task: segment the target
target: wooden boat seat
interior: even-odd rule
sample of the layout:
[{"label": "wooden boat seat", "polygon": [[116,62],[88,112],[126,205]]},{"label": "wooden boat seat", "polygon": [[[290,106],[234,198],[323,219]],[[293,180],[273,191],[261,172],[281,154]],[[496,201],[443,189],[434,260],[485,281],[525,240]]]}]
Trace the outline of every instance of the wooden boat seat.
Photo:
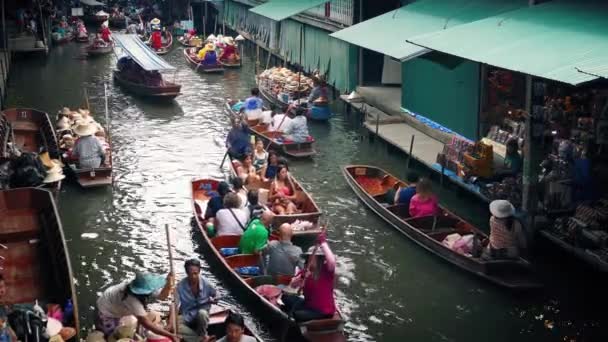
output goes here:
[{"label": "wooden boat seat", "polygon": [[39,126],[37,123],[30,121],[15,121],[11,123],[13,130],[18,131],[23,131],[38,132],[39,130]]},{"label": "wooden boat seat", "polygon": [[246,281],[250,286],[254,288],[258,286],[265,285],[289,285],[293,276],[279,275],[274,276],[268,275],[263,275],[261,276],[249,277]]},{"label": "wooden boat seat", "polygon": [[212,238],[211,241],[213,245],[216,249],[225,248],[229,248],[238,247],[241,237],[240,235],[223,235]]},{"label": "wooden boat seat", "polygon": [[25,241],[36,238],[38,237],[40,224],[38,213],[35,209],[28,208],[26,209],[15,209],[0,211],[0,217],[3,217],[0,221],[0,242],[19,241]]},{"label": "wooden boat seat", "polygon": [[452,216],[449,216],[446,214],[436,216],[436,223],[435,221],[435,217],[431,216],[424,217],[412,218],[408,219],[407,222],[414,227],[421,230],[430,231],[436,231],[442,228],[448,228],[455,229],[460,221],[456,218]]},{"label": "wooden boat seat", "polygon": [[239,254],[227,257],[225,259],[231,269],[239,267],[254,266],[259,266],[260,256],[253,254]]},{"label": "wooden boat seat", "polygon": [[3,269],[2,273],[6,284],[6,294],[2,301],[8,304],[25,303],[32,302],[37,299],[44,298],[43,287],[38,285],[42,283],[41,274],[40,261],[38,253],[40,246],[38,240],[27,240],[25,241],[4,243],[7,247],[7,249],[0,250],[0,255],[5,258],[2,264]]}]

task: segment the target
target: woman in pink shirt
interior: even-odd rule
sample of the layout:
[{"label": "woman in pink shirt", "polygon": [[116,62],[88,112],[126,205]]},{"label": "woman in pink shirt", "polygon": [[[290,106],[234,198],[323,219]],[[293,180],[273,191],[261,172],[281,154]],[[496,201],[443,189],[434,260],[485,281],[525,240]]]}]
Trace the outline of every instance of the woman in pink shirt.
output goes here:
[{"label": "woman in pink shirt", "polygon": [[[319,235],[317,242],[319,246],[317,253],[309,258],[310,267],[305,273],[301,273],[292,280],[291,286],[295,288],[299,288],[303,286],[303,292],[304,298],[294,295],[283,295],[282,299],[285,305],[285,311],[292,315],[296,321],[301,322],[313,320],[331,318],[334,314],[336,310],[334,296],[334,289],[336,258],[329,247],[324,233]],[[313,246],[308,254],[312,253]]]},{"label": "woman in pink shirt", "polygon": [[417,183],[416,190],[416,195],[413,196],[410,202],[409,211],[410,216],[416,218],[414,217],[434,216],[439,214],[440,210],[438,205],[438,201],[437,197],[433,194],[432,190],[432,186],[430,180],[426,179],[422,179]]}]

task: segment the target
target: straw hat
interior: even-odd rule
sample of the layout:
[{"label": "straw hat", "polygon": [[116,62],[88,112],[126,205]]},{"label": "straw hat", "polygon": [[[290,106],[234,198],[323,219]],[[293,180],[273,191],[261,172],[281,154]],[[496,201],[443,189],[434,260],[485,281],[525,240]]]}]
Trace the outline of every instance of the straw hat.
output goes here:
[{"label": "straw hat", "polygon": [[[43,181],[44,184],[47,184],[57,182],[64,179],[65,177],[66,176],[62,173],[58,172],[54,172],[52,171],[56,169],[54,168],[47,172],[45,179]],[[60,167],[59,170],[61,170]]]},{"label": "straw hat", "polygon": [[86,338],[86,342],[105,342],[104,333],[100,331],[91,331]]},{"label": "straw hat", "polygon": [[156,18],[152,19],[150,23],[153,25],[159,25],[161,23],[160,19]]},{"label": "straw hat", "polygon": [[509,201],[505,200],[494,200],[489,204],[489,209],[492,215],[497,218],[506,218],[514,215],[515,209],[513,205]]},{"label": "straw hat", "polygon": [[206,40],[207,41],[213,41],[217,39],[218,38],[214,35],[212,34],[208,36]]},{"label": "straw hat", "polygon": [[84,117],[90,116],[90,111],[87,109],[79,108],[78,111],[78,113]]},{"label": "straw hat", "polygon": [[93,124],[84,122],[79,122],[77,126],[74,129],[74,131],[77,135],[82,137],[87,136],[94,135],[97,130],[97,129]]},{"label": "straw hat", "polygon": [[231,37],[226,37],[224,40],[225,43],[229,45],[234,46],[235,44],[235,42],[233,38]]},{"label": "straw hat", "polygon": [[73,115],[72,113],[72,122],[75,122],[82,119],[83,117],[82,115],[78,113],[74,113]]},{"label": "straw hat", "polygon": [[70,115],[71,113],[71,112],[70,108],[66,107],[63,107],[61,111],[60,110],[60,114],[65,115]]},{"label": "straw hat", "polygon": [[130,316],[123,316],[119,321],[119,326],[126,326],[136,328],[138,324],[137,318],[133,315],[128,315]]}]

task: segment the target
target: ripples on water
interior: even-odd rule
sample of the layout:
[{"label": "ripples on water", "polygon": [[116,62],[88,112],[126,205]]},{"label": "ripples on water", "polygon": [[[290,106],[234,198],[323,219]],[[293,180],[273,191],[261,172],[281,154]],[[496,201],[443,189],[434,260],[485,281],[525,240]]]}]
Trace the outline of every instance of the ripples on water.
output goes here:
[{"label": "ripples on water", "polygon": [[[115,179],[114,188],[84,191],[74,186],[66,186],[61,195],[60,207],[78,285],[81,315],[88,325],[92,325],[92,310],[99,291],[111,284],[132,276],[134,271],[142,269],[165,273],[168,269],[164,224],[170,224],[175,240],[176,271],[182,276],[182,260],[200,253],[196,235],[190,225],[191,215],[189,181],[196,176],[226,178],[226,171],[218,168],[224,154],[223,141],[229,126],[222,107],[226,98],[245,97],[253,83],[253,61],[246,59],[244,69],[227,71],[224,75],[198,75],[184,63],[180,47],[165,57],[178,68],[176,75],[184,93],[173,103],[162,105],[133,98],[111,83],[114,56],[91,61],[77,59],[79,46],[72,44],[54,50],[44,66],[37,60],[18,60],[13,69],[9,102],[13,105],[37,107],[52,113],[65,105],[74,107],[83,102],[80,85],[88,87],[93,111],[103,121],[103,81],[109,85]],[[291,168],[293,173],[311,193],[330,222],[329,240],[338,257],[337,302],[348,320],[346,327],[351,341],[516,341],[558,340],[579,334],[589,340],[601,335],[599,313],[582,314],[581,304],[572,303],[567,289],[553,289],[534,298],[530,296],[513,296],[458,271],[399,235],[361,204],[343,180],[340,165],[366,163],[383,166],[397,176],[404,176],[405,159],[400,154],[390,153],[383,144],[372,144],[363,139],[357,118],[337,114],[329,124],[310,124],[319,153],[312,161],[292,161]],[[441,192],[442,199],[474,222],[485,225],[487,214],[484,208],[449,190]],[[204,266],[205,274],[218,289],[226,301],[244,311],[208,268]],[[583,307],[594,301],[582,295]],[[555,328],[549,329],[545,321],[555,322]],[[336,104],[336,113],[343,110]]]}]

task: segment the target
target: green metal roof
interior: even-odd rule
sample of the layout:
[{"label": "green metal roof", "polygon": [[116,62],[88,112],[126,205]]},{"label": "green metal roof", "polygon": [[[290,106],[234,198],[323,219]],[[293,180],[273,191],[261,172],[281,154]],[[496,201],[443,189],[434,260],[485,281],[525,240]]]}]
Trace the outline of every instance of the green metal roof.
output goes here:
[{"label": "green metal roof", "polygon": [[362,47],[402,60],[414,57],[429,51],[425,48],[406,42],[407,39],[423,34],[439,31],[444,31],[452,27],[478,20],[494,15],[519,8],[527,5],[527,0],[420,0],[366,21],[334,33],[331,36]]},{"label": "green metal roof", "polygon": [[328,2],[328,0],[270,0],[270,1],[250,9],[251,12],[264,16],[276,21],[280,21],[312,8]]},{"label": "green metal roof", "polygon": [[605,1],[583,0],[556,0],[549,2],[509,12],[444,31],[408,39],[408,41],[423,47],[487,64],[532,75],[575,85],[595,79],[599,76],[608,77],[608,23],[606,15],[608,11],[608,5]]}]

